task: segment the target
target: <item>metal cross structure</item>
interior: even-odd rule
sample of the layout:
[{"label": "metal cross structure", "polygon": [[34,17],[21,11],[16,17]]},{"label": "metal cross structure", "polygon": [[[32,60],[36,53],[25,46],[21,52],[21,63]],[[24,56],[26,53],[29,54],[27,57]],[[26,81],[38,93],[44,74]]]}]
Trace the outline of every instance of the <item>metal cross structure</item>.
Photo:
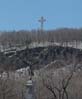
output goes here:
[{"label": "metal cross structure", "polygon": [[44,21],[45,23],[46,19],[45,20],[43,16],[37,21],[41,23],[41,31],[43,31]]}]

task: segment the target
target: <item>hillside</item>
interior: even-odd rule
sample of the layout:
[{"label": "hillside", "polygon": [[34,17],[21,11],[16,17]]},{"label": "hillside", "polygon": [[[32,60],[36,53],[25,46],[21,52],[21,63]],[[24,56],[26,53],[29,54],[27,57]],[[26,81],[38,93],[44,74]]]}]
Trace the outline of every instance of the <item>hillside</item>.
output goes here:
[{"label": "hillside", "polygon": [[77,59],[77,61],[81,62],[82,58],[82,51],[78,49],[68,47],[52,46],[47,46],[49,47],[44,47],[30,48],[26,48],[22,50],[12,52],[10,51],[6,53],[4,52],[0,52],[0,67],[4,67],[6,69],[18,69],[29,66],[29,64],[32,68],[33,69],[39,69],[45,66],[46,65],[47,65],[54,61],[58,59],[59,60],[64,60],[68,62],[68,65],[74,55]]}]

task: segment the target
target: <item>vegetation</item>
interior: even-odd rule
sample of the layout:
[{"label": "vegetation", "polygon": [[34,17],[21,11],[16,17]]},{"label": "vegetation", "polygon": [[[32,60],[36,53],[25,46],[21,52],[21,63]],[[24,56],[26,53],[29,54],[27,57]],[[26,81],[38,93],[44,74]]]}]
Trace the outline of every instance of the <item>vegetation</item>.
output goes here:
[{"label": "vegetation", "polygon": [[71,43],[76,42],[77,45],[77,43],[82,41],[82,29],[71,29],[65,28],[63,29],[52,30],[44,31],[35,30],[29,31],[23,31],[25,30],[19,31],[6,32],[2,32],[0,36],[0,41],[1,45],[10,46],[10,47],[12,46],[16,46],[27,45],[34,42],[39,42],[37,43],[44,42],[42,43],[47,42],[60,42],[61,44],[71,42]]},{"label": "vegetation", "polygon": [[[35,82],[35,90],[36,98],[39,99],[82,99],[82,82],[81,84],[82,78],[82,51],[79,49],[72,48],[68,47],[68,43],[72,43],[72,46],[75,42],[76,43],[76,47],[79,43],[82,43],[82,29],[69,29],[66,28],[62,29],[55,30],[41,31],[37,30],[27,31],[20,31],[6,32],[2,32],[0,35],[0,47],[4,49],[7,48],[18,47],[20,48],[26,46],[26,48],[21,50],[14,50],[14,48],[12,53],[11,50],[13,49],[11,49],[7,51],[0,52],[0,99],[25,99],[24,94],[26,89],[25,88],[26,81],[30,78],[29,77],[26,73],[22,75],[22,71],[19,75],[19,78],[15,78],[18,76],[16,75],[15,74],[17,69],[23,68],[28,66],[30,65],[33,73],[33,70],[35,75],[34,75],[33,79]],[[36,43],[34,42],[41,43],[41,42],[44,44],[46,42],[65,44],[65,47],[61,46],[56,46],[51,45],[46,47],[30,48],[28,46],[33,43]],[[6,77],[5,78],[4,73],[6,73]]]}]

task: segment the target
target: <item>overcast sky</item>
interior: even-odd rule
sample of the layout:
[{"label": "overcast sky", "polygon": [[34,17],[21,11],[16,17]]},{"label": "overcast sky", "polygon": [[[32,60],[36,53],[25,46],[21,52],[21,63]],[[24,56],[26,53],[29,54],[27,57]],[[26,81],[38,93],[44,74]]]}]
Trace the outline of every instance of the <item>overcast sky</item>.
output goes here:
[{"label": "overcast sky", "polygon": [[0,30],[23,30],[38,29],[40,26],[39,22],[38,24],[38,19],[42,16],[44,16],[44,19],[45,17],[47,21],[45,22],[44,27],[46,29],[53,29],[66,27],[71,28],[81,28],[82,26],[82,0],[0,0]]}]

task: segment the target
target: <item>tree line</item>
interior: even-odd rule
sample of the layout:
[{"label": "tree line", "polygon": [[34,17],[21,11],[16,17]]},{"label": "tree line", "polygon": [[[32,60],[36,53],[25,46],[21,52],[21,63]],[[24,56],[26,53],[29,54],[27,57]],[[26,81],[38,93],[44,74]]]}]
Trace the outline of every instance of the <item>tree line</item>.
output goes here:
[{"label": "tree line", "polygon": [[75,41],[76,43],[82,41],[82,29],[75,29],[63,28],[61,29],[52,30],[48,30],[42,31],[38,30],[24,31],[26,30],[17,31],[1,32],[0,37],[0,44],[4,46],[6,45],[10,46],[27,45],[30,43],[35,42],[39,42],[37,43],[44,42],[42,43],[47,42],[60,42],[62,43],[67,42],[65,43],[69,42],[73,42]]}]

